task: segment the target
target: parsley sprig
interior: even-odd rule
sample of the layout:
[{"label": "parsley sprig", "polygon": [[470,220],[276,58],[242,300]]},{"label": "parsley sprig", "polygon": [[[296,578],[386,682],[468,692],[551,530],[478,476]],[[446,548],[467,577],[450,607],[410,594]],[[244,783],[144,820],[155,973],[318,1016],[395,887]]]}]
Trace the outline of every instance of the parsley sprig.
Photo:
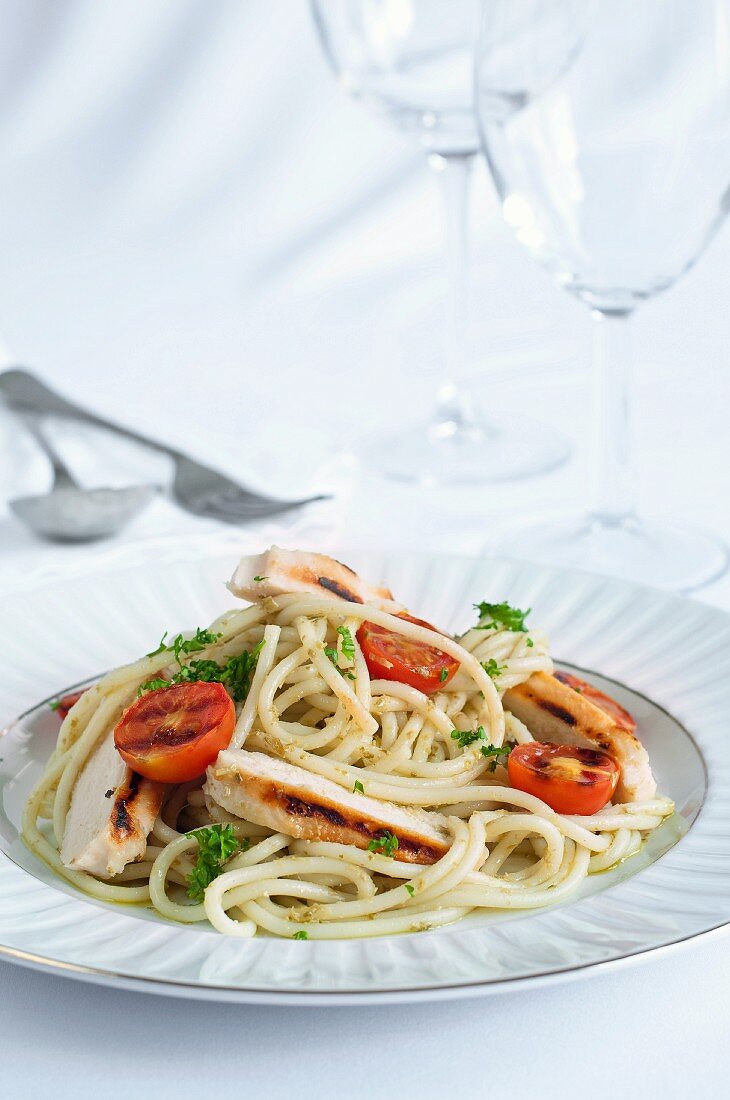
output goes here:
[{"label": "parsley sprig", "polygon": [[138,697],[147,692],[161,689],[170,686],[171,681],[161,677],[157,677],[151,679],[140,686],[138,690]]},{"label": "parsley sprig", "polygon": [[209,630],[198,628],[192,638],[187,638],[181,633],[175,636],[170,642],[166,642],[168,631],[164,633],[157,648],[146,655],[152,657],[166,651],[173,652],[177,663],[181,665],[181,655],[188,655],[192,653],[199,652],[208,646],[215,643],[222,635],[214,633]]},{"label": "parsley sprig", "polygon": [[505,764],[514,746],[510,742],[502,746],[495,746],[491,744],[481,747],[481,754],[490,760],[488,771],[493,772],[496,770],[497,764]]},{"label": "parsley sprig", "polygon": [[500,629],[518,632],[527,632],[525,621],[532,609],[523,610],[513,607],[506,601],[497,604],[493,604],[483,601],[474,605],[479,615],[479,623],[476,629]]},{"label": "parsley sprig", "polygon": [[[324,652],[335,668],[344,676],[351,680],[356,680],[355,675],[347,669],[340,668],[339,659],[340,655],[336,647],[325,645]],[[353,659],[355,653],[354,642],[348,628],[342,626],[336,631],[343,638],[342,647],[342,653],[345,658]]]},{"label": "parsley sprig", "polygon": [[[235,702],[243,702],[248,694],[257,659],[263,645],[261,640],[251,652],[244,651],[240,654],[229,657],[223,665],[209,659],[197,659],[183,665],[177,652],[178,670],[170,679],[156,677],[142,684],[138,691],[138,695],[175,684],[191,682],[221,682]],[[208,632],[198,632],[216,640],[221,635],[212,635]]]},{"label": "parsley sprig", "polygon": [[197,840],[198,852],[195,866],[187,878],[187,893],[190,898],[198,901],[202,900],[207,886],[222,872],[224,864],[238,852],[247,848],[250,843],[246,840],[242,844],[237,840],[232,824],[215,824],[209,827],[196,830],[185,835]]},{"label": "parsley sprig", "polygon": [[390,858],[394,858],[395,854],[399,847],[399,844],[397,836],[385,829],[381,835],[372,839],[368,845],[368,850],[374,852],[382,854]]},{"label": "parsley sprig", "polygon": [[499,665],[495,658],[490,658],[486,661],[481,663],[484,670],[492,680],[496,680],[505,670],[507,666],[505,665]]},{"label": "parsley sprig", "polygon": [[466,748],[477,741],[486,739],[486,733],[483,726],[480,725],[476,730],[462,730],[454,729],[451,734],[452,739],[456,740],[461,748]]},{"label": "parsley sprig", "polygon": [[342,624],[337,629],[337,633],[341,639],[341,650],[344,657],[348,660],[352,661],[355,657],[355,644],[350,629]]}]

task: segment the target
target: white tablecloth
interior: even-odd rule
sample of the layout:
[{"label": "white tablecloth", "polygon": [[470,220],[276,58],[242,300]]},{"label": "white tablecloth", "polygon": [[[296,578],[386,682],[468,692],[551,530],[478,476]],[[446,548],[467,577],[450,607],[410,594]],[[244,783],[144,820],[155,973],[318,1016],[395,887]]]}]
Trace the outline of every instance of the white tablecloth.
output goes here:
[{"label": "white tablecloth", "polygon": [[[281,527],[242,534],[242,542],[386,544],[438,549],[478,553],[492,524],[511,514],[581,504],[589,439],[588,313],[556,290],[502,229],[484,171],[476,172],[472,209],[475,247],[470,346],[474,389],[493,416],[514,410],[552,423],[574,440],[574,461],[550,478],[470,493],[428,494],[386,488],[341,457],[359,433],[382,422],[397,426],[425,409],[437,380],[441,282],[436,201],[415,150],[339,92],[322,64],[303,2],[161,0],[119,8],[112,0],[1,2],[0,164],[0,331],[8,362],[27,362],[74,397],[272,490],[295,493],[317,485],[337,488],[338,501]],[[555,987],[433,1006],[284,1010],[222,1006],[105,990],[0,963],[0,1097],[93,1097],[120,1089],[144,1097],[240,1094],[272,1097],[616,1096],[719,1097],[728,1094],[730,942],[723,933],[673,953]],[[642,310],[637,319],[636,425],[637,491],[641,507],[715,528],[730,540],[728,410],[730,318],[726,303],[727,230],[679,287]],[[218,530],[160,499],[118,541],[88,549],[43,546],[0,511],[0,593],[100,558],[143,553],[145,540]],[[50,426],[78,474],[89,484],[166,477],[167,463],[92,433]],[[0,501],[45,487],[48,468],[14,421],[0,410]],[[699,595],[730,609],[727,577]]]},{"label": "white tablecloth", "polygon": [[730,938],[721,936],[620,972],[591,977],[554,988],[432,1005],[326,1009],[270,1009],[170,1000],[152,995],[113,992],[0,964],[3,995],[0,1024],[3,1071],[0,1094],[8,1100],[35,1100],[40,1096],[85,1098],[110,1095],[123,1088],[126,1095],[175,1100],[182,1095],[300,1097],[304,1100],[363,1100],[526,1097],[559,1100],[589,1096],[601,1100],[622,1096],[685,1100],[689,1096],[710,1100],[728,1095],[727,991],[730,981]]}]

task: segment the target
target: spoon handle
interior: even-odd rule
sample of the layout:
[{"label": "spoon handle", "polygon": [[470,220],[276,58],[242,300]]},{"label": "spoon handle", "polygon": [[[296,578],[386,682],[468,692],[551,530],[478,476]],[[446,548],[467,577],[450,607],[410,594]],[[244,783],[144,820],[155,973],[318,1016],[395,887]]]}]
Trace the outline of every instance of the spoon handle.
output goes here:
[{"label": "spoon handle", "polygon": [[18,414],[24,426],[34,438],[36,442],[51,463],[54,477],[54,488],[79,488],[78,484],[56,450],[46,438],[38,422],[34,417]]}]

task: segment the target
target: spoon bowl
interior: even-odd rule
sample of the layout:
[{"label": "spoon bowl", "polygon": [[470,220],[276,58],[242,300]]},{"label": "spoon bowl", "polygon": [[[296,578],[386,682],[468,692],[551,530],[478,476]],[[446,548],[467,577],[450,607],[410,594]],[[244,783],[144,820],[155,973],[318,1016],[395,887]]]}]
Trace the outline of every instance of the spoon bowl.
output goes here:
[{"label": "spoon bowl", "polygon": [[148,504],[158,489],[153,485],[146,485],[117,488],[106,487],[85,489],[79,485],[61,457],[42,431],[37,419],[27,414],[19,414],[23,423],[48,459],[53,473],[53,484],[50,493],[16,498],[8,502],[14,515],[39,537],[56,542],[83,542],[113,536]]},{"label": "spoon bowl", "polygon": [[157,491],[156,486],[132,486],[120,488],[58,488],[49,493],[18,498],[10,501],[9,506],[16,517],[40,537],[59,542],[83,542],[113,536],[147,506]]}]

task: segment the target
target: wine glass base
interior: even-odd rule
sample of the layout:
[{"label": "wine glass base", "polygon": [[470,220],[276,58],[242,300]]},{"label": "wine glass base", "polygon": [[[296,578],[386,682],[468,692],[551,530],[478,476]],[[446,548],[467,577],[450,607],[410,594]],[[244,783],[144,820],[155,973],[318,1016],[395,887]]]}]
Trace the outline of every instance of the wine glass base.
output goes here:
[{"label": "wine glass base", "polygon": [[644,520],[633,516],[615,520],[606,520],[596,515],[576,519],[523,525],[490,541],[489,552],[566,567],[574,567],[615,576],[662,589],[688,591],[709,583],[722,575],[728,567],[728,550],[721,540],[706,532],[670,522]]},{"label": "wine glass base", "polygon": [[361,441],[357,451],[367,469],[399,482],[424,485],[463,486],[515,480],[549,472],[561,466],[570,456],[571,447],[565,438],[545,428],[524,421],[494,425],[477,422],[462,426],[446,420],[442,423],[424,423],[397,431],[379,433]]}]

